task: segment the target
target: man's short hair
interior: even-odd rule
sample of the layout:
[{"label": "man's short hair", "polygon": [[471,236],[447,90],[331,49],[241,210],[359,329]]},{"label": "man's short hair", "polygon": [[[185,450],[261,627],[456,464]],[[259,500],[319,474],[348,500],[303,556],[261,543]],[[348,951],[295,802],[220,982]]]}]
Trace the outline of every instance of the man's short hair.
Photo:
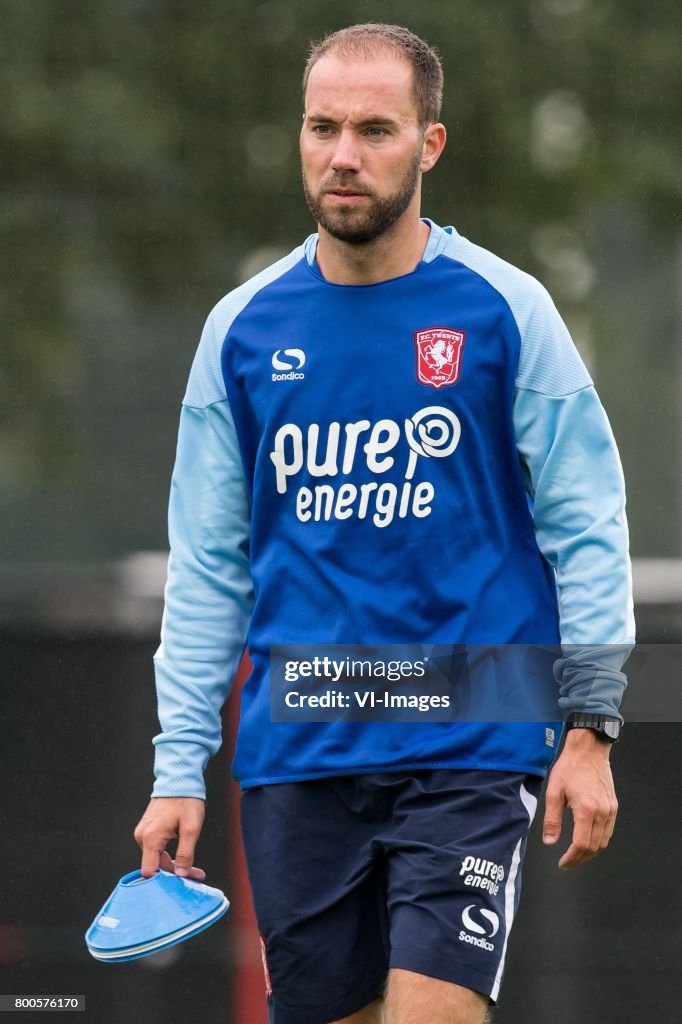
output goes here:
[{"label": "man's short hair", "polygon": [[324,55],[333,54],[343,59],[366,59],[388,54],[401,56],[411,65],[413,74],[413,94],[416,104],[419,124],[422,129],[439,120],[443,87],[443,73],[441,61],[436,51],[418,36],[403,26],[370,22],[365,24],[354,25],[330,34],[320,41],[312,44],[304,73],[302,86],[304,102],[309,76],[313,67]]}]

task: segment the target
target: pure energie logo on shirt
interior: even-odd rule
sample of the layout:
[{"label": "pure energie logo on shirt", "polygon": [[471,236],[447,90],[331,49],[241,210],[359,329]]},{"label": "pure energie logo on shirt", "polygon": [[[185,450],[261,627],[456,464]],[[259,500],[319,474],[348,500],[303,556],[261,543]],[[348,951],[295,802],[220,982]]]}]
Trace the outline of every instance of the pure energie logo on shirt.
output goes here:
[{"label": "pure energie logo on shirt", "polygon": [[[442,458],[451,455],[459,443],[461,432],[460,421],[451,409],[439,406],[427,406],[401,422],[385,418],[372,422],[366,419],[342,424],[336,420],[323,427],[314,422],[304,430],[295,423],[284,424],[277,431],[270,457],[275,469],[277,493],[284,495],[292,485],[296,487],[296,516],[302,522],[370,518],[376,527],[387,527],[396,517],[405,519],[409,514],[422,519],[430,514],[435,493],[434,485],[426,480],[414,485],[413,478],[419,458]],[[377,479],[359,484],[350,481],[314,484],[312,478],[334,478],[351,475],[358,466],[365,466]],[[402,470],[405,479],[400,485],[381,478],[396,466]]]}]

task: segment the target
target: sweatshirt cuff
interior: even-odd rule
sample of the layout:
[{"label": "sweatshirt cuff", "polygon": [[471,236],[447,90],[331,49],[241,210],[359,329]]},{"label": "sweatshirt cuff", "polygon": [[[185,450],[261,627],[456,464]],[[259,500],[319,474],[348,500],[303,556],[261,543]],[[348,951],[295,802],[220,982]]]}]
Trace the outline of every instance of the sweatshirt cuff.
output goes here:
[{"label": "sweatshirt cuff", "polygon": [[628,642],[619,644],[599,645],[562,645],[563,656],[555,663],[554,673],[559,685],[559,705],[565,717],[573,711],[601,714],[616,717],[622,722],[620,707],[627,680],[622,668],[635,643]]},{"label": "sweatshirt cuff", "polygon": [[193,797],[206,800],[204,773],[209,757],[209,751],[200,743],[174,740],[166,740],[160,737],[154,739],[155,749],[155,758],[154,769],[155,781],[151,797]]}]

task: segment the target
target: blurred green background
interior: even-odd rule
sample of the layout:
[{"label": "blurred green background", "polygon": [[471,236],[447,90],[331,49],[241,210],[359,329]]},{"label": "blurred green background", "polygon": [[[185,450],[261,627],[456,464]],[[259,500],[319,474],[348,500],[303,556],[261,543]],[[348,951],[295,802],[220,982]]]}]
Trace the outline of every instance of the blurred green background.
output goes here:
[{"label": "blurred green background", "polygon": [[680,124],[682,7],[672,0],[524,0],[347,3],[145,0],[75,2],[0,0],[0,130],[3,254],[0,294],[3,335],[0,375],[0,528],[6,561],[94,564],[137,550],[166,548],[165,513],[180,398],[204,317],[220,296],[314,230],[300,192],[297,138],[301,109],[299,82],[308,39],[358,20],[402,21],[439,48],[447,73],[443,115],[450,139],[441,163],[425,181],[424,212],[533,273],[549,287],[594,375],[619,443],[629,488],[629,511],[635,555],[670,556],[680,552],[682,469],[682,268]]}]

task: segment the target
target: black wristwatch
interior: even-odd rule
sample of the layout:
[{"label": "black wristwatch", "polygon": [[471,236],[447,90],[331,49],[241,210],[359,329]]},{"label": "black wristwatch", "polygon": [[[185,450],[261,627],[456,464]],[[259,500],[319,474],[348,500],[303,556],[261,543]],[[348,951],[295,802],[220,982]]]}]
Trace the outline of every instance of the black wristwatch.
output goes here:
[{"label": "black wristwatch", "polygon": [[621,730],[621,724],[619,719],[615,717],[585,712],[571,712],[567,717],[565,724],[566,730],[578,728],[585,729],[590,729],[596,733],[602,741],[609,743],[615,743],[619,738]]}]

